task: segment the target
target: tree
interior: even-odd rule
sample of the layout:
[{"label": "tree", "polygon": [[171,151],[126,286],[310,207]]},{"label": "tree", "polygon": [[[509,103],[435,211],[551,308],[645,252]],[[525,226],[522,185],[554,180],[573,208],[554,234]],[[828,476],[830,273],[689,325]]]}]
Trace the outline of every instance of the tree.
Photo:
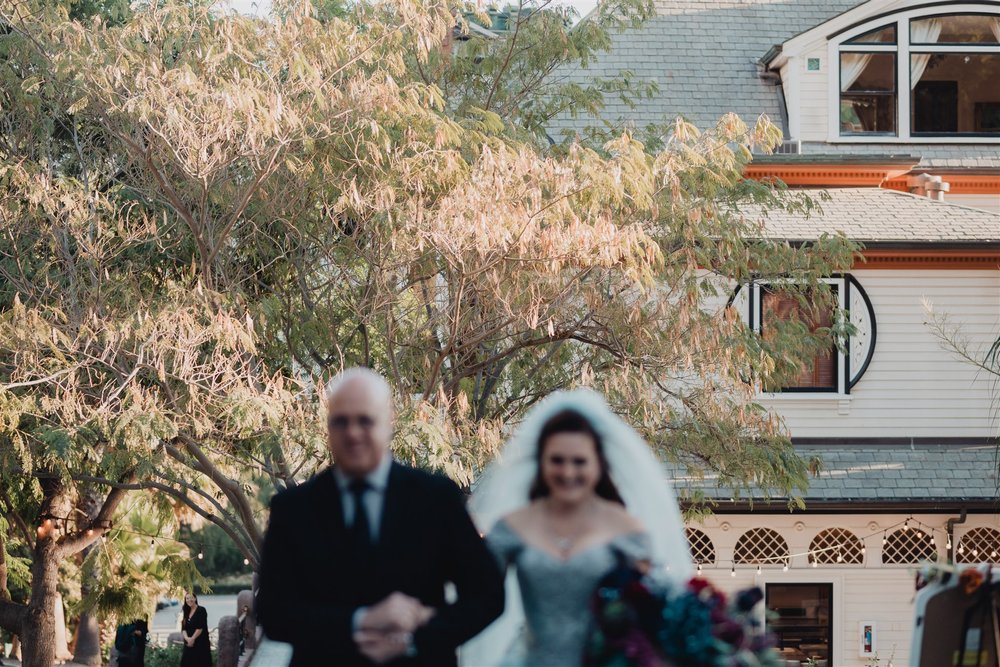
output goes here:
[{"label": "tree", "polygon": [[[640,19],[649,8],[632,1],[606,5],[606,23],[574,32],[547,10],[517,13],[526,22],[489,45],[444,49],[461,9],[449,2],[358,2],[316,15],[305,1],[278,5],[273,22],[213,13],[206,4],[153,3],[117,20],[79,20],[45,2],[3,5],[2,135],[0,139],[0,465],[4,488],[15,488],[37,506],[23,539],[33,543],[31,607],[0,600],[0,625],[25,637],[25,666],[51,662],[49,604],[57,562],[111,530],[115,508],[128,490],[155,490],[222,529],[252,564],[257,562],[262,530],[258,475],[280,490],[325,462],[317,384],[344,365],[367,364],[386,373],[400,397],[401,419],[396,455],[469,482],[524,410],[553,389],[594,383],[665,453],[722,473],[722,482],[795,488],[806,473],[775,418],[753,404],[755,383],[775,380],[829,339],[830,332],[761,340],[726,307],[726,292],[755,278],[793,277],[796,290],[824,293],[821,277],[849,265],[854,246],[841,239],[823,239],[807,249],[767,240],[756,223],[739,215],[741,206],[811,207],[781,189],[741,178],[752,147],[773,145],[779,135],[764,119],[749,127],[729,115],[703,134],[681,120],[663,127],[656,142],[602,127],[579,140],[549,145],[543,127],[574,98],[597,112],[603,92],[631,90],[622,81],[585,88],[552,87],[546,75],[589,57],[614,26]],[[98,488],[103,501],[93,518],[64,521],[73,505]],[[562,48],[539,39],[548,32]]]}]

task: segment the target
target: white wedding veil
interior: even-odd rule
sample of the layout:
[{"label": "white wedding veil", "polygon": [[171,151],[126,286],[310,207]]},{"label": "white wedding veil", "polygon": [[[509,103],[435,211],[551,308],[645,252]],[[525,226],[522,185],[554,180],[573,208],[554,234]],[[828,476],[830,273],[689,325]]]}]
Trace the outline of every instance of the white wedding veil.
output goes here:
[{"label": "white wedding veil", "polygon": [[[564,410],[573,410],[586,418],[601,438],[610,476],[625,504],[627,511],[640,521],[651,537],[653,569],[659,575],[685,579],[691,576],[693,570],[682,518],[675,494],[662,465],[639,434],[614,413],[600,394],[588,389],[555,392],[532,409],[496,459],[486,470],[474,487],[469,509],[481,533],[488,534],[499,519],[530,503],[529,491],[537,472],[536,450],[541,429],[552,416]],[[519,593],[513,573],[509,572],[507,578],[507,597],[504,615],[462,649],[463,667],[488,667],[500,664],[522,628],[524,619]]]}]

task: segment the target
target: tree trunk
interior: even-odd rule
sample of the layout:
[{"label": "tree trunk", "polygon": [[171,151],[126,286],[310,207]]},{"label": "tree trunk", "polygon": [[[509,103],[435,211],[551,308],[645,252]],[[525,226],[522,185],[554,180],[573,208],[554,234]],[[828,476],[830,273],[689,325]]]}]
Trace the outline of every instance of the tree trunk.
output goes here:
[{"label": "tree trunk", "polygon": [[38,535],[35,541],[31,571],[31,593],[20,635],[22,652],[22,667],[51,667],[55,660],[55,608],[59,567],[63,552],[58,541],[59,523],[49,517],[67,517],[71,506],[69,490],[61,478],[53,477],[39,479],[43,492],[43,501],[39,517]]},{"label": "tree trunk", "polygon": [[56,597],[60,556],[59,549],[53,537],[40,537],[37,541],[33,556],[31,595],[21,632],[22,660],[22,667],[50,667],[54,664],[55,654],[55,629],[54,608]]},{"label": "tree trunk", "polygon": [[[78,663],[92,667],[101,667],[101,642],[99,621],[95,609],[81,614],[78,625],[73,660]],[[81,500],[78,504],[78,508],[87,518],[89,523],[94,521],[100,508],[100,499],[92,489],[82,496]],[[81,573],[81,595],[84,599],[92,592],[97,582],[98,572],[84,568]],[[96,543],[85,548],[80,555],[80,562],[83,563],[92,549],[96,548]]]}]

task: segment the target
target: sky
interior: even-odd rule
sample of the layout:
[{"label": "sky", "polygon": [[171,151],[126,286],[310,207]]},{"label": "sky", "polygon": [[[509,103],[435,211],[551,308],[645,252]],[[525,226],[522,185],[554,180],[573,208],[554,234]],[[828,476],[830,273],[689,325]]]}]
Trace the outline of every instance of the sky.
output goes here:
[{"label": "sky", "polygon": [[[271,7],[271,0],[228,0],[230,5],[237,10],[247,14],[266,15]],[[585,16],[596,4],[597,0],[558,0],[558,4],[570,5],[575,7],[580,16]]]}]

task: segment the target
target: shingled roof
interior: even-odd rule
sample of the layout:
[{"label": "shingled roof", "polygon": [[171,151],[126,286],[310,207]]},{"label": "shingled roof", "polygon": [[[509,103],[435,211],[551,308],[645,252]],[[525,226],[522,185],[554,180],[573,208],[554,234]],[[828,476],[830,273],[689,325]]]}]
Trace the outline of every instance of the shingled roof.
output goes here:
[{"label": "shingled roof", "polygon": [[[763,113],[779,125],[782,121],[779,91],[773,82],[759,78],[758,63],[772,48],[861,4],[860,0],[655,0],[656,15],[641,27],[613,35],[610,51],[598,55],[587,69],[560,70],[555,77],[582,83],[593,78],[614,79],[627,69],[640,79],[657,82],[660,91],[651,97],[635,100],[635,109],[608,94],[603,119],[616,124],[642,129],[651,124],[663,124],[681,115],[702,129],[712,127],[724,113],[733,112],[751,122]],[[1000,155],[993,146],[930,144],[907,144],[906,151],[920,155],[924,167],[1000,167]],[[848,144],[802,143],[803,153],[889,153],[900,150],[900,144]],[[564,131],[576,132],[593,120],[566,116],[555,120],[549,130],[554,137]]]},{"label": "shingled roof", "polygon": [[[797,446],[797,452],[806,457],[817,457],[823,463],[819,474],[810,479],[808,490],[802,495],[808,506],[809,502],[883,502],[974,501],[993,500],[999,496],[996,466],[997,449],[994,445],[954,446],[929,445],[863,445]],[[703,478],[688,474],[682,467],[672,467],[671,474],[676,488],[681,495],[695,491],[703,492],[707,497],[725,501],[738,496],[732,489],[717,486],[717,476],[707,475]],[[774,495],[757,490],[752,495],[757,498]]]},{"label": "shingled roof", "polygon": [[805,189],[797,191],[807,195],[819,204],[821,210],[808,215],[778,210],[763,211],[752,207],[742,209],[743,214],[753,219],[762,219],[768,236],[793,241],[814,240],[823,233],[839,233],[869,246],[887,243],[975,243],[980,246],[985,243],[1000,243],[1000,215],[978,209],[932,200],[927,197],[878,188],[844,188],[840,189]]}]

